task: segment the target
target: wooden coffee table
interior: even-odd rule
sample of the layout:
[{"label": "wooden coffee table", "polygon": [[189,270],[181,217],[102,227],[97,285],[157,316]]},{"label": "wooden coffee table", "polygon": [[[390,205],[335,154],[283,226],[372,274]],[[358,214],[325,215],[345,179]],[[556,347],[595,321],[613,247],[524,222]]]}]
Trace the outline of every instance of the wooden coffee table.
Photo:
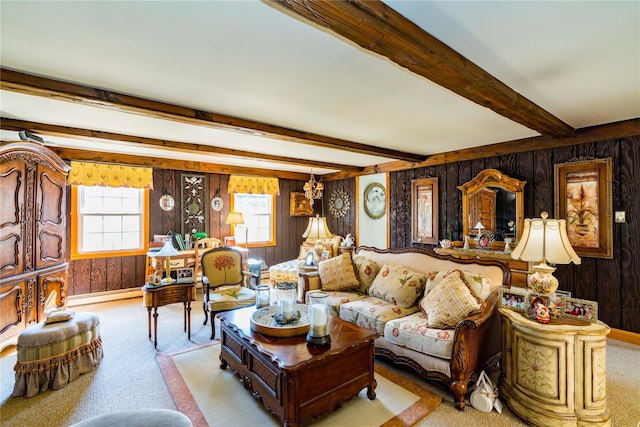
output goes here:
[{"label": "wooden coffee table", "polygon": [[264,335],[253,331],[250,326],[250,318],[256,308],[250,307],[217,314],[221,321],[221,340],[220,367],[233,369],[250,392],[263,402],[266,409],[280,418],[285,426],[297,426],[303,418],[312,417],[337,408],[358,394],[363,388],[367,387],[367,398],[375,399],[376,381],[374,377],[374,341],[378,336],[377,332],[365,329],[331,315],[329,325],[332,344],[322,347],[315,347],[307,344],[305,335],[283,338]]}]

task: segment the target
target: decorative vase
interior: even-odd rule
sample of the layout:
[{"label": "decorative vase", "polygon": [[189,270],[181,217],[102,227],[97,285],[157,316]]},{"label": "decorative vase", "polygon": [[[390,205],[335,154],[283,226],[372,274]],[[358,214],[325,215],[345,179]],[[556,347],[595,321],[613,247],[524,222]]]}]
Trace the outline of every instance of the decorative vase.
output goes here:
[{"label": "decorative vase", "polygon": [[558,281],[552,274],[555,270],[555,268],[551,267],[545,263],[534,266],[533,267],[534,272],[527,278],[528,287],[538,294],[549,295],[554,293],[558,287]]},{"label": "decorative vase", "polygon": [[577,235],[583,236],[588,234],[590,230],[590,225],[588,224],[576,223],[578,224],[574,224],[575,231]]}]

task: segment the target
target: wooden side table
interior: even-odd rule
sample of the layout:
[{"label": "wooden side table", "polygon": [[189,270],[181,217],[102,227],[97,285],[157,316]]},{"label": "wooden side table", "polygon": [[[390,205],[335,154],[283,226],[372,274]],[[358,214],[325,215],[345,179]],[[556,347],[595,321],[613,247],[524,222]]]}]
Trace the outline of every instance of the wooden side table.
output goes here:
[{"label": "wooden side table", "polygon": [[158,307],[170,304],[182,302],[184,307],[184,330],[188,335],[190,341],[190,327],[191,321],[190,317],[191,307],[191,303],[195,298],[195,282],[189,283],[177,283],[154,286],[146,285],[142,287],[143,295],[143,303],[148,311],[148,334],[150,341],[152,336],[151,327],[151,314],[152,308],[154,321],[153,327],[154,347],[157,348],[157,327]]},{"label": "wooden side table", "polygon": [[606,336],[609,332],[609,327],[601,321],[591,323],[567,318],[552,319],[549,324],[542,324],[526,318],[522,313],[500,308],[502,319],[502,369],[499,388],[500,393],[514,413],[530,424],[540,426],[582,426],[587,425],[610,426],[611,422],[606,400]]}]

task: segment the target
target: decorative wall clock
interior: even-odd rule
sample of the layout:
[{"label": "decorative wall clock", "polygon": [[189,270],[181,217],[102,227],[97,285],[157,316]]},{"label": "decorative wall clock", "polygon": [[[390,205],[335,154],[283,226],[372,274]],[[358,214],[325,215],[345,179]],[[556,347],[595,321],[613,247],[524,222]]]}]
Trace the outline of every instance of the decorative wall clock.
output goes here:
[{"label": "decorative wall clock", "polygon": [[183,234],[199,232],[207,232],[208,224],[208,206],[206,206],[207,192],[206,179],[206,175],[181,174],[182,208],[181,213],[182,221],[181,225]]},{"label": "decorative wall clock", "polygon": [[350,203],[348,194],[344,190],[340,189],[337,189],[333,191],[329,201],[329,211],[337,218],[341,218],[345,216],[348,211],[350,207]]}]

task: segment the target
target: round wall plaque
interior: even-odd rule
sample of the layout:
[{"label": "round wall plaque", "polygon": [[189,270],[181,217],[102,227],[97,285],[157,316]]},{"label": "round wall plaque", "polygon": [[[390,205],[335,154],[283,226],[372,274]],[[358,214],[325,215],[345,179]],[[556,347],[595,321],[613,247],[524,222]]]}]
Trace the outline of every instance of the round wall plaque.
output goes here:
[{"label": "round wall plaque", "polygon": [[223,202],[222,198],[218,197],[214,197],[211,202],[211,206],[214,211],[221,211],[223,207]]}]

